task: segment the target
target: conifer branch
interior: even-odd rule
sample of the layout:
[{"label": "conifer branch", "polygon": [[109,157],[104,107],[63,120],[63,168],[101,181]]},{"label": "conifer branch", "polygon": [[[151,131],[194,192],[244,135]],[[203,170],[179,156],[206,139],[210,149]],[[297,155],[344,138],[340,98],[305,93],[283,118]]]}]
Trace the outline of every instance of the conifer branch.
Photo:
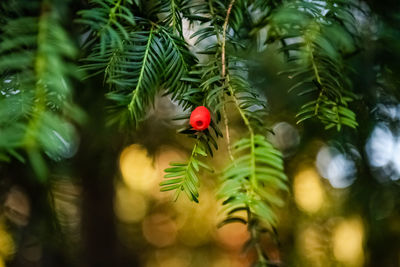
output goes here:
[{"label": "conifer branch", "polygon": [[[258,263],[262,266],[267,266],[267,260],[265,257],[262,249],[259,242],[259,234],[256,228],[257,227],[248,227],[250,228],[249,233],[250,231],[251,240],[255,240],[254,244],[254,248],[255,247],[258,259]],[[246,211],[247,213],[248,220],[250,223],[252,215],[249,208]]]},{"label": "conifer branch", "polygon": [[130,111],[131,117],[131,119],[135,117],[135,122],[139,122],[136,118],[137,117],[135,113],[135,105],[141,101],[138,97],[138,93],[139,93],[141,88],[144,87],[142,83],[145,71],[147,65],[148,57],[153,36],[153,25],[150,30],[147,42],[143,59],[141,68],[140,69],[139,77],[135,88],[132,92],[132,97],[130,102],[128,105],[128,110]]},{"label": "conifer branch", "polygon": [[235,0],[231,0],[231,1],[228,7],[225,20],[223,26],[223,32],[221,50],[222,50],[221,55],[221,63],[222,69],[221,74],[224,79],[226,72],[225,52],[226,40],[226,36],[227,28],[231,11],[233,6],[235,2]]},{"label": "conifer branch", "polygon": [[[226,59],[226,37],[230,14],[235,1],[236,0],[232,0],[229,5],[227,11],[223,26],[223,31],[221,47],[221,75],[231,98],[233,98],[235,105],[241,117],[249,132],[249,138],[247,141],[246,139],[239,141],[239,143],[248,142],[246,146],[249,151],[249,155],[244,157],[239,157],[236,162],[230,150],[230,145],[228,142],[228,149],[232,162],[232,167],[229,167],[227,173],[234,170],[235,168],[240,169],[244,159],[248,160],[248,166],[246,163],[248,170],[248,179],[249,185],[246,185],[247,181],[240,178],[243,174],[231,177],[231,179],[238,179],[236,187],[241,188],[240,191],[244,194],[243,198],[254,199],[262,199],[265,192],[261,193],[259,182],[257,175],[257,160],[256,156],[261,157],[259,153],[256,152],[256,144],[254,130],[245,111],[243,109],[238,97],[232,87],[230,79],[230,75],[226,73],[227,66]],[[240,205],[244,205],[244,208],[247,212],[247,222],[250,235],[258,256],[258,264],[263,266],[267,264],[259,242],[257,226],[257,218],[253,219],[253,212],[256,212],[257,208],[253,207],[250,200],[249,203],[243,199],[239,200]],[[223,204],[228,204],[231,200],[233,207],[227,218],[223,223],[227,223],[231,220],[236,220],[241,221],[242,219],[233,215],[236,209],[243,209],[243,207],[235,207],[235,196],[231,196]],[[268,147],[264,140],[258,140],[260,145]],[[259,216],[271,216],[263,213],[269,209],[266,209],[258,214]],[[229,131],[227,127],[227,121],[225,118],[226,132],[229,137]],[[230,188],[228,180],[226,180],[225,189]],[[223,105],[222,111],[225,117],[225,105]],[[262,153],[276,153],[271,151],[265,151]],[[272,224],[270,217],[266,220]],[[236,149],[238,150],[241,145],[236,145]],[[266,205],[261,203],[258,205]]]},{"label": "conifer branch", "polygon": [[183,38],[182,23],[182,19],[178,16],[177,15],[179,11],[179,7],[175,0],[171,0],[171,18],[172,28],[179,34],[181,38]]},{"label": "conifer branch", "polygon": [[44,81],[46,80],[44,76],[46,71],[45,69],[48,63],[46,59],[46,55],[43,46],[47,43],[48,25],[48,15],[47,11],[48,5],[47,1],[43,1],[40,15],[38,23],[37,42],[37,52],[33,66],[36,77],[35,90],[35,104],[32,109],[32,116],[27,126],[23,143],[26,148],[29,157],[39,179],[43,180],[47,175],[47,170],[40,154],[38,147],[38,141],[36,136],[40,129],[40,121],[46,109],[46,103],[47,99]]},{"label": "conifer branch", "polygon": [[[232,162],[233,160],[234,162],[234,158],[232,153],[230,137],[229,125],[228,116],[227,118],[225,103],[222,107],[222,113],[224,121],[225,127],[225,133],[227,146],[228,154]],[[223,100],[224,102],[226,97],[225,95],[223,96],[224,100]]]},{"label": "conifer branch", "polygon": [[42,0],[33,10],[29,10],[29,16],[22,15],[26,7],[17,3],[18,8],[20,12],[4,17],[4,22],[1,26],[2,35],[0,37],[0,76],[4,77],[11,73],[9,81],[18,81],[13,86],[16,92],[0,99],[3,112],[2,116],[11,118],[10,122],[3,121],[0,126],[4,132],[8,132],[10,136],[1,136],[7,140],[13,141],[8,143],[4,142],[0,150],[5,149],[8,153],[21,161],[25,159],[18,153],[17,149],[25,149],[33,169],[38,179],[42,181],[47,177],[47,169],[43,153],[49,158],[57,161],[67,156],[68,151],[75,141],[75,133],[71,122],[78,122],[81,118],[79,109],[72,103],[72,89],[70,85],[70,78],[75,76],[78,68],[69,61],[76,56],[76,49],[61,24],[61,15],[63,4],[48,0]]},{"label": "conifer branch", "polygon": [[[226,62],[225,57],[226,49],[226,36],[227,28],[231,11],[233,6],[236,0],[232,0],[229,5],[228,8],[223,26],[223,32],[221,48],[221,77],[224,79],[226,75]],[[230,134],[229,131],[229,125],[228,116],[227,118],[225,103],[222,108],[222,112],[224,120],[226,136],[228,153],[231,160],[232,161],[234,161],[234,159],[231,148]],[[226,101],[226,97],[225,94],[223,96],[224,102]]]},{"label": "conifer branch", "polygon": [[206,164],[206,163],[199,159],[199,157],[207,157],[207,152],[205,146],[201,137],[204,133],[200,133],[197,137],[193,148],[190,156],[187,162],[170,162],[170,168],[165,169],[166,175],[163,177],[167,179],[160,183],[161,191],[168,191],[175,190],[175,194],[174,199],[176,201],[182,191],[187,195],[188,199],[195,202],[199,202],[199,195],[198,188],[200,184],[197,174],[201,168],[212,172],[212,168]]},{"label": "conifer branch", "polygon": [[111,25],[116,18],[116,10],[120,8],[121,2],[123,0],[117,0],[113,7],[110,10],[108,20],[106,24],[97,34],[99,36],[101,35],[103,31],[105,31],[107,27]]},{"label": "conifer branch", "polygon": [[47,21],[48,15],[45,6],[45,1],[44,1],[38,23],[37,42],[37,52],[34,63],[34,72],[36,76],[37,81],[35,85],[35,104],[32,110],[33,110],[32,118],[28,125],[24,142],[25,146],[30,150],[34,149],[36,140],[34,134],[38,131],[39,125],[40,116],[43,111],[45,111],[46,99],[46,91],[43,84],[44,80],[43,78],[45,71],[45,67],[47,64],[46,60],[46,56],[43,52],[42,45],[47,43],[46,37],[48,29]]},{"label": "conifer branch", "polygon": [[322,83],[318,68],[314,58],[314,52],[310,41],[307,35],[306,35],[304,39],[305,39],[305,43],[306,47],[305,48],[309,56],[309,61],[310,59],[311,64],[315,77],[316,81],[320,87],[321,88],[317,88],[320,90],[316,103],[314,111],[314,115],[318,115],[320,104],[321,100],[322,102],[322,97],[324,93],[325,89],[323,83]]},{"label": "conifer branch", "polygon": [[[283,46],[279,49],[285,54],[287,59],[294,67],[285,72],[299,81],[292,86],[289,91],[297,90],[299,96],[308,95],[313,95],[314,100],[309,101],[301,106],[296,116],[298,124],[312,118],[317,118],[325,125],[325,129],[336,127],[338,131],[345,125],[356,129],[357,124],[355,113],[348,107],[348,103],[357,98],[351,91],[351,83],[345,74],[347,70],[343,64],[344,57],[341,50],[352,51],[356,46],[355,39],[350,36],[346,25],[353,24],[354,18],[345,2],[338,1],[335,5],[329,5],[327,15],[316,7],[301,1],[287,3],[269,19],[271,26],[269,30],[269,41],[280,40]],[[292,40],[290,44],[285,43],[285,39]],[[336,39],[335,36],[342,36]]]}]

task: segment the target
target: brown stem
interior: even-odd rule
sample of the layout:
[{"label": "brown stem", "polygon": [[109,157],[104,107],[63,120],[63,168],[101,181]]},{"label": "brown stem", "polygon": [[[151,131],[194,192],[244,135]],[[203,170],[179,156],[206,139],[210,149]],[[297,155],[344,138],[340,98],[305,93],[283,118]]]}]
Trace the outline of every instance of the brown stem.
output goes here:
[{"label": "brown stem", "polygon": [[[226,74],[226,64],[225,55],[226,37],[226,33],[229,19],[232,8],[235,1],[236,0],[232,0],[229,5],[223,27],[223,34],[221,48],[221,64],[222,68],[221,73],[222,78],[225,78]],[[223,114],[225,127],[228,153],[231,160],[234,161],[234,158],[231,150],[231,146],[229,130],[228,118],[226,114],[225,104],[223,106],[222,112]],[[225,93],[224,95],[224,101],[225,99]]]},{"label": "brown stem", "polygon": [[226,74],[226,70],[225,53],[226,37],[226,33],[229,19],[232,8],[235,1],[236,0],[232,0],[229,5],[223,27],[222,48],[221,56],[221,60],[222,70],[221,74],[223,78],[224,78]]}]

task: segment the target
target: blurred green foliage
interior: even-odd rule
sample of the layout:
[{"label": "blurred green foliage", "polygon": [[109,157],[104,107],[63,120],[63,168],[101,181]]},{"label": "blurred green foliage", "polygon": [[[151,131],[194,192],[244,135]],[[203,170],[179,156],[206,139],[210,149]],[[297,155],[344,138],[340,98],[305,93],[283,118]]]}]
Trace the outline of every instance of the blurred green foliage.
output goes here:
[{"label": "blurred green foliage", "polygon": [[[159,1],[121,0],[7,0],[0,3],[0,235],[0,267],[7,261],[8,266],[251,266],[399,266],[400,236],[399,190],[400,159],[397,153],[400,147],[399,61],[400,57],[400,5],[397,0],[365,1],[339,0],[234,0],[163,0]],[[202,104],[212,112],[211,127],[202,133],[192,130],[187,121],[190,111]],[[175,200],[183,190],[192,203],[182,196],[173,204],[168,191],[175,191]]]}]

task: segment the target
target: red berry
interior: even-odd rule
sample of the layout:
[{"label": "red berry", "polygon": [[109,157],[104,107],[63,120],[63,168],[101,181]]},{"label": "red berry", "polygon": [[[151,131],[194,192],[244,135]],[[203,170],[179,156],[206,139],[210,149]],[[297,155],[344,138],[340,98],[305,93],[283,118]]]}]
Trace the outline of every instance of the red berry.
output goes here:
[{"label": "red berry", "polygon": [[208,128],[209,125],[211,121],[211,118],[209,110],[205,107],[203,106],[199,106],[192,111],[190,118],[190,124],[195,130],[202,131]]}]

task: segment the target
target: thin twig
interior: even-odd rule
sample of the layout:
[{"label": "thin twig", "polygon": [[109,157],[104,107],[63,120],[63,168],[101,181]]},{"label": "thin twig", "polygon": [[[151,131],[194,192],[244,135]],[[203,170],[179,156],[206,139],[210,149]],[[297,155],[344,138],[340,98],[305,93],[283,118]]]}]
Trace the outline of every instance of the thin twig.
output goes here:
[{"label": "thin twig", "polygon": [[[232,8],[235,1],[236,0],[232,0],[229,5],[223,27],[223,34],[221,48],[221,64],[222,68],[221,73],[222,78],[225,78],[226,74],[226,66],[225,53],[226,37],[226,33],[229,19]],[[228,118],[226,112],[225,105],[223,105],[222,113],[223,115],[225,127],[228,153],[231,160],[234,161],[233,152],[232,154],[231,146],[229,130]],[[224,99],[224,103],[225,101],[225,93],[223,97]]]},{"label": "thin twig", "polygon": [[[234,162],[233,152],[232,154],[231,146],[229,130],[228,117],[227,117],[225,105],[223,105],[222,112],[224,120],[226,136],[227,146],[229,156],[232,162],[233,160]],[[225,94],[223,97],[225,98]]]},{"label": "thin twig", "polygon": [[221,56],[221,60],[222,70],[221,74],[223,78],[224,78],[226,74],[226,70],[225,53],[226,37],[226,33],[230,15],[235,0],[232,0],[229,5],[223,27],[223,28],[222,47],[220,48],[222,49]]},{"label": "thin twig", "polygon": [[[255,147],[255,137],[253,129],[248,118],[245,113],[242,109],[238,100],[235,95],[233,88],[229,85],[229,75],[226,74],[226,65],[225,55],[226,35],[229,19],[230,14],[235,0],[231,0],[227,12],[223,27],[223,34],[221,48],[222,48],[221,55],[221,64],[222,68],[221,75],[225,81],[228,90],[244,122],[248,129],[250,134],[251,150],[250,155],[251,153],[250,163],[251,161],[251,171],[250,182],[253,188],[257,188],[256,170]],[[257,230],[254,225],[250,225],[250,221],[252,220],[252,215],[249,208],[247,211],[247,217],[249,225],[248,230],[251,236],[251,238],[255,240],[255,247],[258,257],[258,262],[263,266],[268,265],[267,259],[265,257],[261,247],[259,243],[259,238]],[[227,139],[228,147],[228,151],[233,162],[233,156],[231,151],[229,133],[228,121],[224,104],[223,109],[223,113],[225,124]],[[256,193],[252,190],[253,191],[248,193],[252,194]],[[225,99],[225,93],[224,96]]]}]

